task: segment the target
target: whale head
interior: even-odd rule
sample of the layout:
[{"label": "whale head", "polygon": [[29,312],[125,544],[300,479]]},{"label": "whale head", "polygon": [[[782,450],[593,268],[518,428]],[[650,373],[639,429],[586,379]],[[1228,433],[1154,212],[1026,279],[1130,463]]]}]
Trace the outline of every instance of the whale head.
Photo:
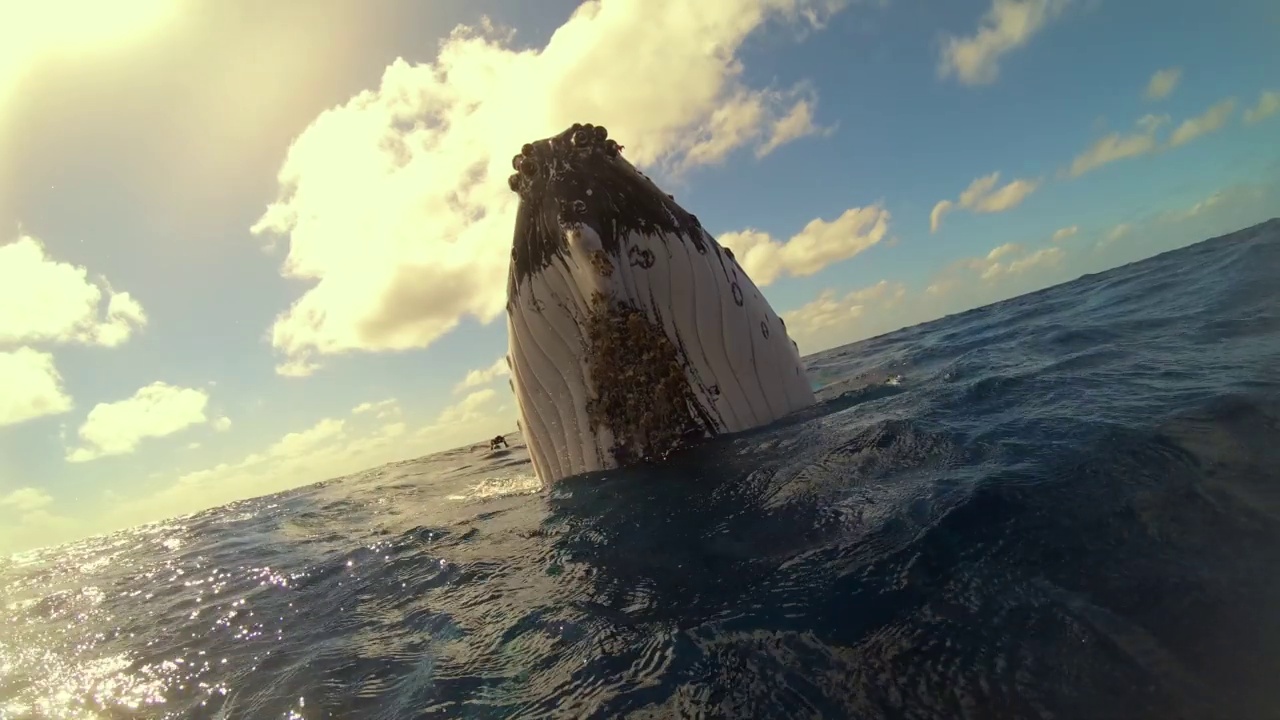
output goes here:
[{"label": "whale head", "polygon": [[599,125],[575,124],[555,136],[526,143],[513,159],[509,187],[519,195],[507,288],[508,362],[522,429],[535,471],[545,483],[584,472],[661,458],[696,439],[757,427],[815,402],[798,353],[783,324],[730,251],[720,246],[692,215],[621,155],[621,146]]},{"label": "whale head", "polygon": [[576,123],[557,135],[525,144],[512,161],[514,172],[508,179],[509,186],[520,198],[513,241],[511,282],[516,285],[549,266],[554,258],[569,252],[569,241],[575,233],[588,229],[606,254],[618,256],[629,234],[664,232],[686,237],[701,254],[708,250],[698,218],[685,210],[622,155],[622,147],[599,125]]}]

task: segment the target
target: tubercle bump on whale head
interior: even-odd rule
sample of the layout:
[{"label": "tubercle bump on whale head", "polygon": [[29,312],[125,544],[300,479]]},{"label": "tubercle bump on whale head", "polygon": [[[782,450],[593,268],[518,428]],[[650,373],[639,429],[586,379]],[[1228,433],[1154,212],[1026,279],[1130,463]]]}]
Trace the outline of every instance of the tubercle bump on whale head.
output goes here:
[{"label": "tubercle bump on whale head", "polygon": [[622,146],[609,136],[606,127],[587,123],[575,123],[566,130],[555,136],[524,144],[520,152],[512,158],[512,167],[515,172],[508,179],[509,189],[525,197],[545,189],[546,185],[562,173],[587,170],[586,166],[594,160],[618,158],[621,154]]}]

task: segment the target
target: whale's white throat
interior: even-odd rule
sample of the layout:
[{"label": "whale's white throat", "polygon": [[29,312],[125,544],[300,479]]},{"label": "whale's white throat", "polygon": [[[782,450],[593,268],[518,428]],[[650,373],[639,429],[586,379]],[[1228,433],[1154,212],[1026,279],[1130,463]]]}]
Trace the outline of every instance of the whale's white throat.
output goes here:
[{"label": "whale's white throat", "polygon": [[783,323],[729,251],[718,244],[693,217],[626,160],[602,127],[576,124],[559,135],[525,145],[513,161],[512,189],[520,195],[508,284],[509,367],[522,430],[536,473],[545,484],[579,473],[659,458],[690,441],[761,426],[815,402],[800,356]]}]

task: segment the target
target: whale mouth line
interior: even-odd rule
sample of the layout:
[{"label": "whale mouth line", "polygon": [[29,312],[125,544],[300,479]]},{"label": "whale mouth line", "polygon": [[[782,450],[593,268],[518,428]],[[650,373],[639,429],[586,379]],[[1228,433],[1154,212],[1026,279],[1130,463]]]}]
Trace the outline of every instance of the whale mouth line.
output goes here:
[{"label": "whale mouth line", "polygon": [[547,483],[575,474],[664,459],[676,450],[718,434],[755,428],[816,402],[796,349],[783,323],[730,252],[718,244],[697,219],[622,155],[622,149],[601,126],[577,123],[557,135],[525,144],[512,161],[511,189],[519,196],[509,268],[507,314],[510,380],[534,472]]}]

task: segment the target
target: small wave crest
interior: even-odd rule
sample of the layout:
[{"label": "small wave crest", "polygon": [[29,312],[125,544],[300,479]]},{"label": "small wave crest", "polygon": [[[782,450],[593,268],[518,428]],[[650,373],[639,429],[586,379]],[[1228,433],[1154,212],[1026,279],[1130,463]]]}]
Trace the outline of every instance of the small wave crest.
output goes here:
[{"label": "small wave crest", "polygon": [[473,484],[462,492],[450,494],[445,496],[448,500],[459,501],[485,500],[501,497],[536,494],[542,490],[542,484],[536,476],[530,473],[509,477],[487,477]]}]

